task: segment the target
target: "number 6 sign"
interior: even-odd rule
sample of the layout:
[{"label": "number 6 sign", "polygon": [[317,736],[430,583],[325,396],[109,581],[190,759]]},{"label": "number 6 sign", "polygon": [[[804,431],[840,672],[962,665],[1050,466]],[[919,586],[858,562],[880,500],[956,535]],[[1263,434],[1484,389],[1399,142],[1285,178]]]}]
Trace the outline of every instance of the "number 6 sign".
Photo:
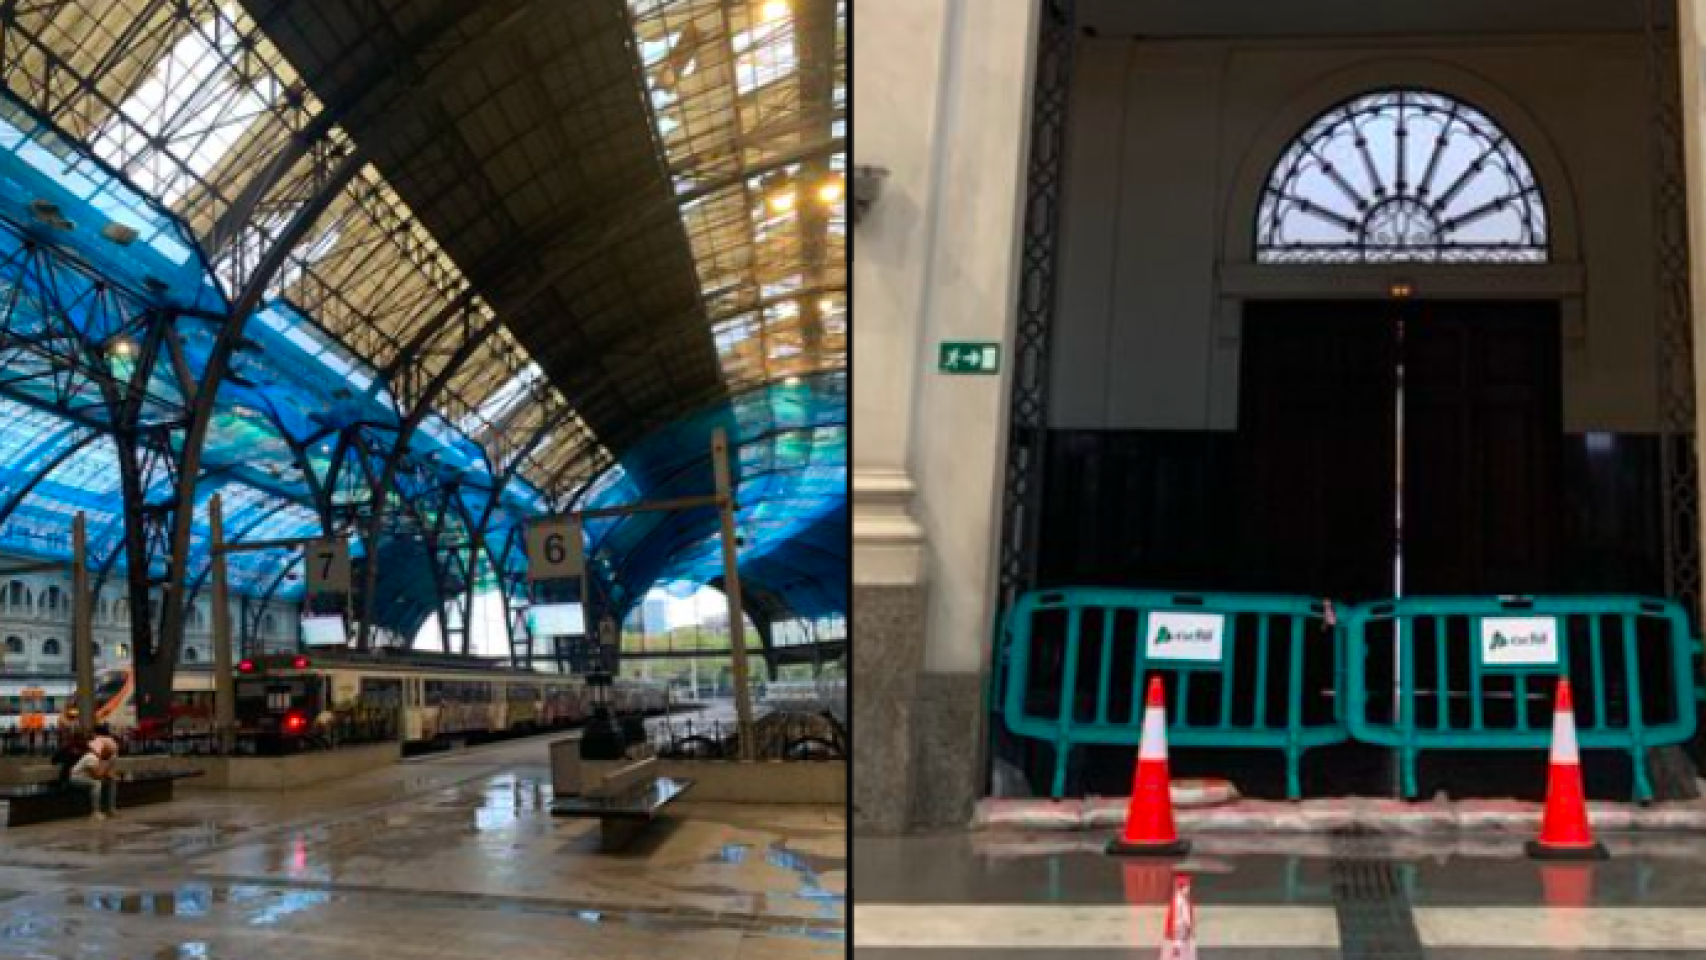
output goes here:
[{"label": "number 6 sign", "polygon": [[541,520],[529,525],[526,536],[529,581],[578,577],[584,573],[584,559],[581,523],[577,518],[564,517]]},{"label": "number 6 sign", "polygon": [[307,569],[307,588],[309,596],[328,594],[347,594],[351,592],[351,569],[348,542],[342,539],[312,541],[305,551],[305,562]]}]

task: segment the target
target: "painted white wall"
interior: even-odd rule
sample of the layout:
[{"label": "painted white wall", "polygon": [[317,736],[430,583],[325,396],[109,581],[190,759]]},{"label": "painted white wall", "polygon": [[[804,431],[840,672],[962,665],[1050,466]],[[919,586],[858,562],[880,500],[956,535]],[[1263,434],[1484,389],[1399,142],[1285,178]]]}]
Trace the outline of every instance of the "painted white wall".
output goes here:
[{"label": "painted white wall", "polygon": [[854,38],[862,63],[854,78],[857,109],[854,113],[855,163],[888,169],[881,201],[858,226],[853,271],[859,316],[854,345],[854,457],[855,471],[906,473],[921,321],[928,310],[933,290],[929,270],[941,212],[934,204],[942,171],[940,115],[952,105],[942,103],[940,79],[951,48],[946,31],[961,4],[953,0],[864,0],[854,21]]},{"label": "painted white wall", "polygon": [[[1056,427],[1086,429],[1232,429],[1236,418],[1238,293],[1232,280],[1250,273],[1254,199],[1271,166],[1292,136],[1319,112],[1350,96],[1384,86],[1412,84],[1459,96],[1487,110],[1525,146],[1546,190],[1554,227],[1554,271],[1532,271],[1532,292],[1566,289],[1565,419],[1568,430],[1645,431],[1655,428],[1657,390],[1638,387],[1654,379],[1652,205],[1649,189],[1651,116],[1646,39],[1633,33],[1572,36],[1242,40],[1084,39],[1076,75],[1061,264],[1062,294],[1055,343],[1051,419]],[[1424,296],[1444,283],[1471,284],[1473,270],[1391,267],[1393,278],[1413,279]],[[1508,293],[1513,285],[1502,278],[1490,288]],[[1372,276],[1369,291],[1385,289],[1380,276]]]}]

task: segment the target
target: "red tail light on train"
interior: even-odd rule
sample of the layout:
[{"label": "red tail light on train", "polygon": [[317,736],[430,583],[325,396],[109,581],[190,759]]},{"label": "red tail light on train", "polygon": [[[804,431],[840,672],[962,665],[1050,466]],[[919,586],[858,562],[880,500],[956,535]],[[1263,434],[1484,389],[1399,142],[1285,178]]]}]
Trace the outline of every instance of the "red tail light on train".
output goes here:
[{"label": "red tail light on train", "polygon": [[303,713],[296,711],[290,711],[284,719],[284,731],[288,734],[299,734],[305,731],[308,722],[306,717]]}]

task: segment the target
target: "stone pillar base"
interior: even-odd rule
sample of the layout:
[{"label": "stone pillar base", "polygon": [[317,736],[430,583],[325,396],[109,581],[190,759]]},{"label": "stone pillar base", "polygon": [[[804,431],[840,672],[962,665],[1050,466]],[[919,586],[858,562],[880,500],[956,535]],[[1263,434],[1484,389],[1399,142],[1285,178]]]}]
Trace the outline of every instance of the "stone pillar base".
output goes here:
[{"label": "stone pillar base", "polygon": [[983,794],[982,734],[985,722],[983,696],[985,678],[982,674],[926,673],[918,677],[917,696],[911,713],[914,726],[914,781],[911,810],[911,825],[921,828],[965,827],[972,822],[977,801]]},{"label": "stone pillar base", "polygon": [[913,740],[918,681],[923,661],[925,618],[925,588],[915,585],[855,585],[851,606],[857,637],[853,645],[854,694],[852,707],[853,771],[853,829],[865,835],[901,832],[908,828],[914,785]]}]

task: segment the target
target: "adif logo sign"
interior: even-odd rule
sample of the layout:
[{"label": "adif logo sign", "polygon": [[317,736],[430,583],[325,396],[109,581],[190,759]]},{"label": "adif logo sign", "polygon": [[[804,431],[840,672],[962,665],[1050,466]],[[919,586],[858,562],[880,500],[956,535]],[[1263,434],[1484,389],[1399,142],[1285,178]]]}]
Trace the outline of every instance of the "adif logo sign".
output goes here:
[{"label": "adif logo sign", "polygon": [[1225,618],[1221,615],[1166,612],[1154,612],[1148,617],[1146,652],[1147,659],[1202,662],[1217,662],[1221,660]]},{"label": "adif logo sign", "polygon": [[1551,617],[1531,618],[1485,618],[1481,623],[1482,663],[1488,665],[1525,665],[1556,666],[1559,661],[1558,649],[1557,620]]}]

